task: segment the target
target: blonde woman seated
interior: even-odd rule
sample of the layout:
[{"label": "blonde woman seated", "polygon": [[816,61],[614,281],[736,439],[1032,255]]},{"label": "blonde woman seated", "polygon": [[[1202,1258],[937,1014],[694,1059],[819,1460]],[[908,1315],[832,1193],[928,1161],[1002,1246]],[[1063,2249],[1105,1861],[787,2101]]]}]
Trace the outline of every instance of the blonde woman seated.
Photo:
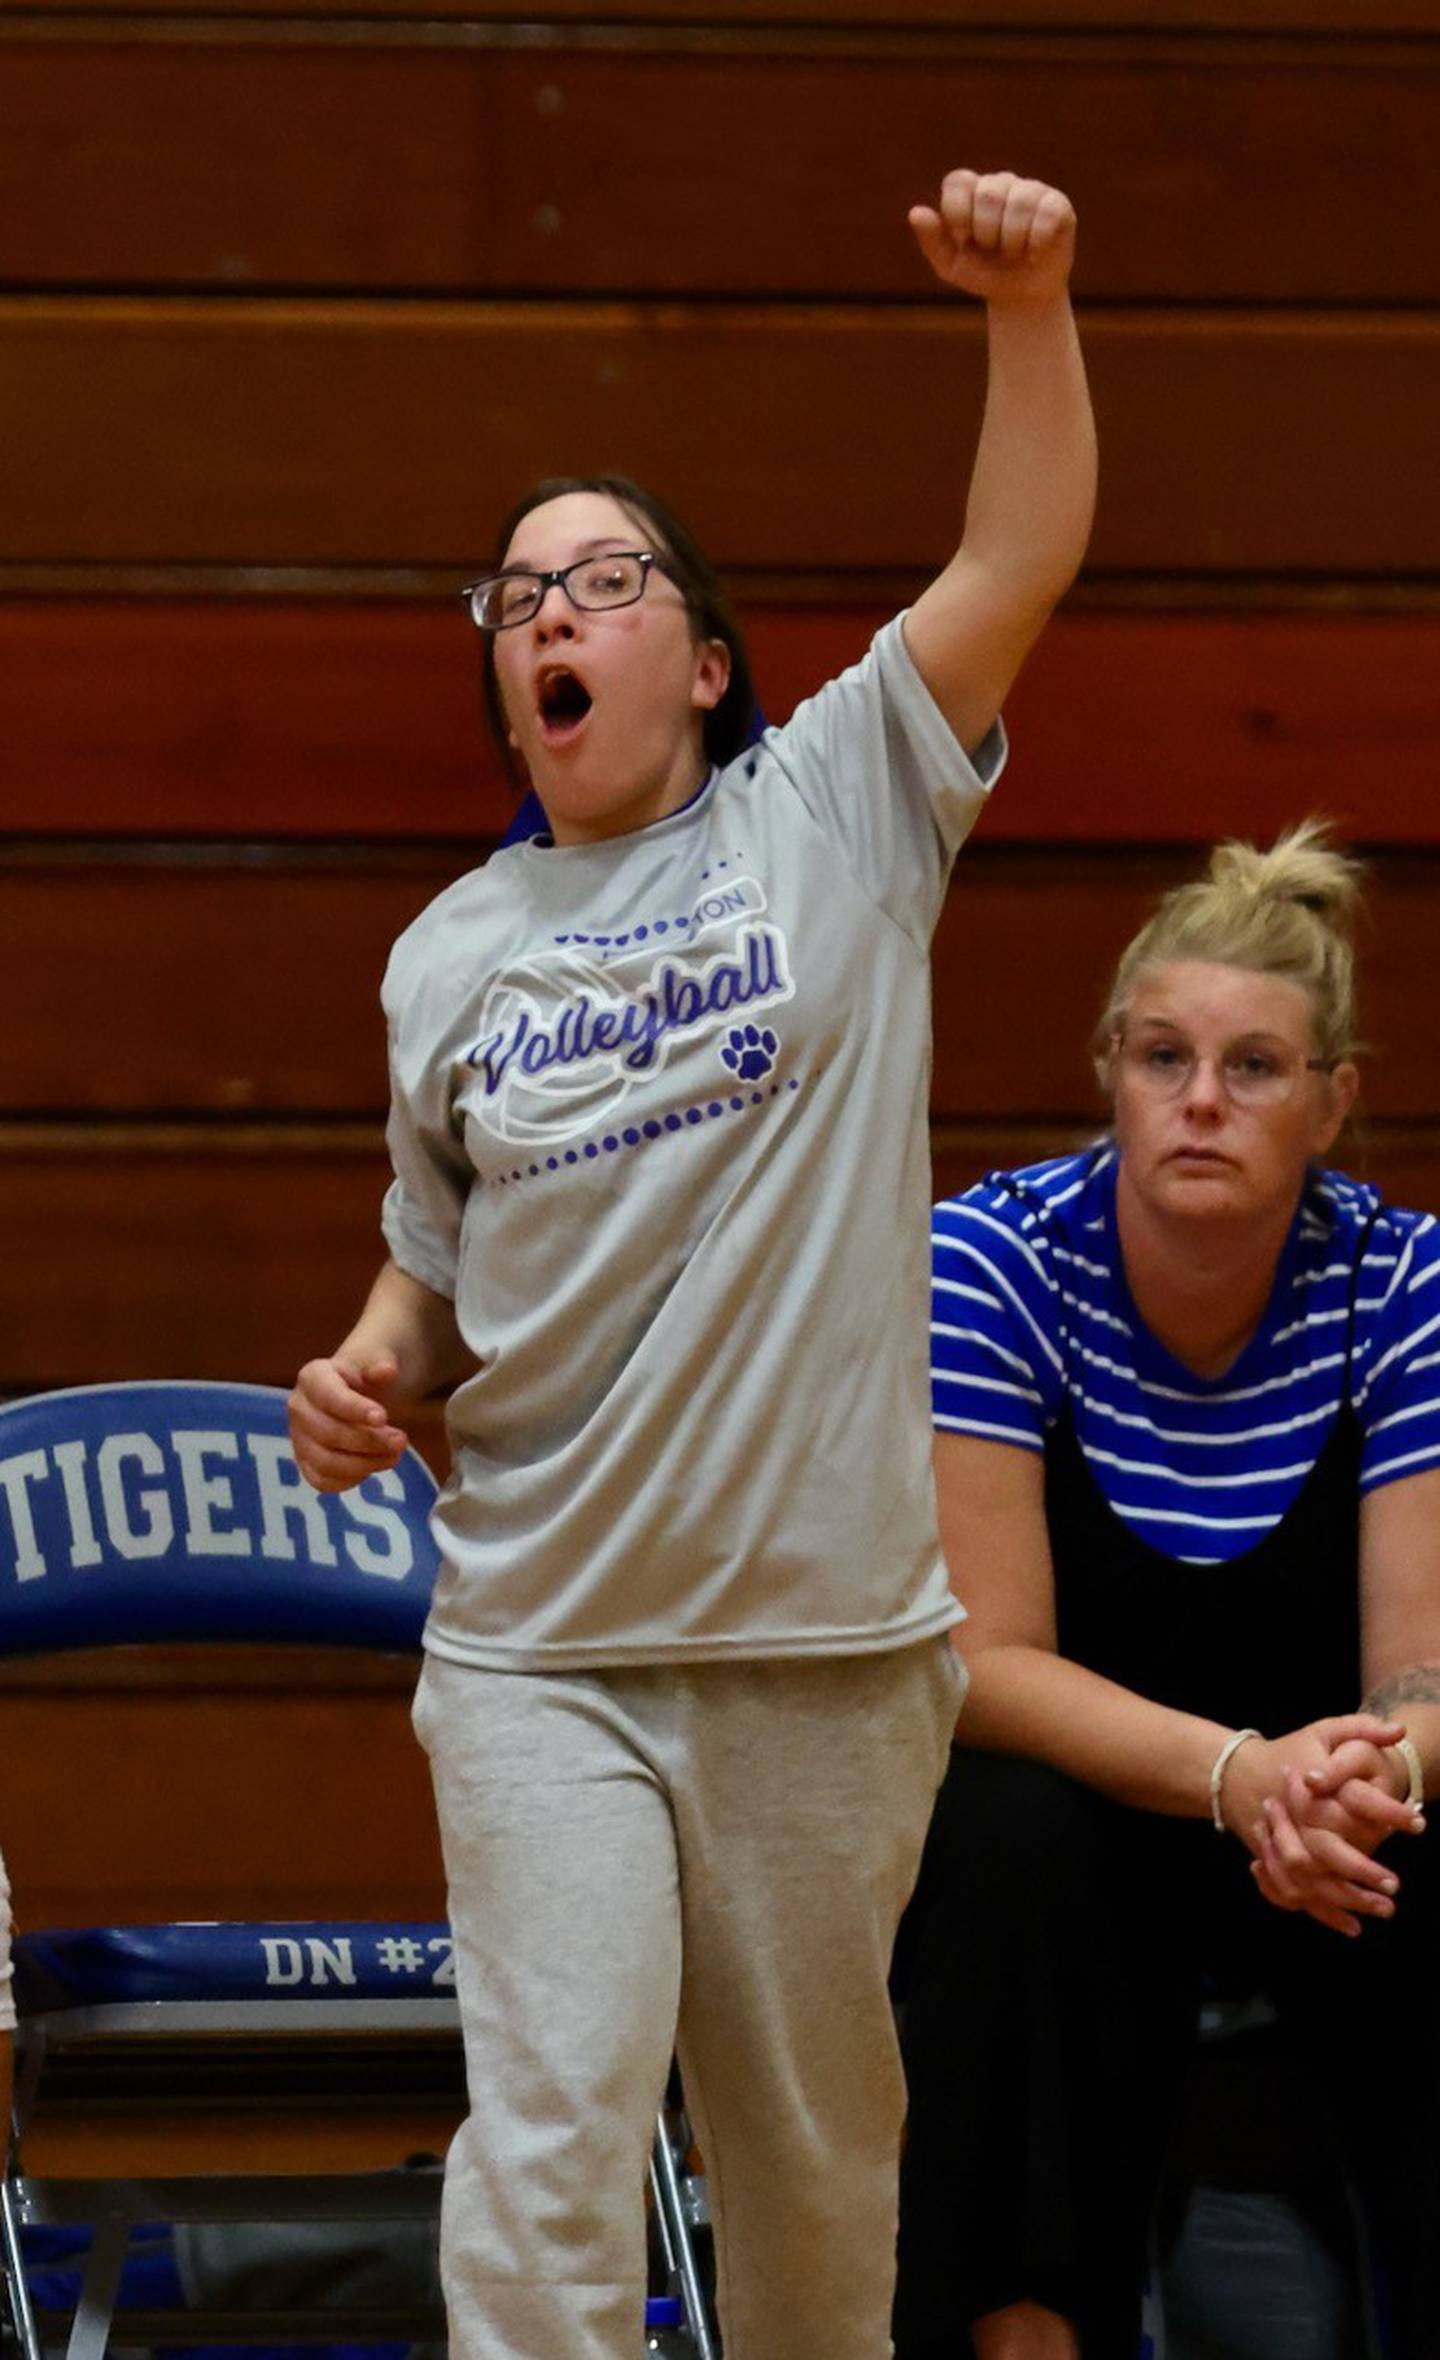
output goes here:
[{"label": "blonde woman seated", "polygon": [[1440,2044],[1433,1848],[1420,1808],[1440,1778],[1440,1225],[1323,1165],[1356,1094],[1349,932],[1357,873],[1310,824],[1265,852],[1223,845],[1203,881],[1173,892],[1122,956],[1102,1028],[1100,1065],[1114,1104],[1114,1134],[1089,1152],[991,1179],[937,1210],[934,1256],[936,1454],[945,1549],[969,1618],[960,1635],[971,1681],[911,1920],[907,2031],[911,2108],[902,2201],[898,2360],[1131,2360],[1137,2349],[1145,2235],[1173,2105],[1194,2037],[1201,1975],[1237,1964],[1271,1994],[1335,2117],[1383,2271],[1395,2360],[1431,2360],[1440,2345]]}]

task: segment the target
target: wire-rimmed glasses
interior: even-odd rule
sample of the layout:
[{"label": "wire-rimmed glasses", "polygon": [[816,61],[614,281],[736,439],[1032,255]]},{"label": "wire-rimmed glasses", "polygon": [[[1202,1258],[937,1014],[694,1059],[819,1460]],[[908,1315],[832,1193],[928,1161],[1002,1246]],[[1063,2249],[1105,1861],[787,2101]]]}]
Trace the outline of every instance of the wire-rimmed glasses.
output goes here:
[{"label": "wire-rimmed glasses", "polygon": [[[1291,1049],[1271,1041],[1242,1038],[1224,1046],[1213,1060],[1223,1093],[1237,1106],[1256,1107],[1279,1104],[1290,1097],[1302,1073],[1309,1071],[1332,1072],[1334,1060],[1302,1058]],[[1191,1087],[1201,1055],[1185,1036],[1168,1032],[1131,1035],[1121,1030],[1111,1035],[1112,1047],[1130,1077],[1149,1094],[1168,1099],[1179,1099]]]}]

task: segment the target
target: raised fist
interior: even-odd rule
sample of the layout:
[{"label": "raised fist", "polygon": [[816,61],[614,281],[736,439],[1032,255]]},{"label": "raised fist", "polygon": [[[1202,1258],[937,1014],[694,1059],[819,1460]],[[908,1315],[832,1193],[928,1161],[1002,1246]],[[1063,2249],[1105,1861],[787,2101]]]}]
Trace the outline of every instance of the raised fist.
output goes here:
[{"label": "raised fist", "polygon": [[923,253],[941,282],[992,304],[1051,300],[1065,290],[1073,259],[1076,223],[1073,207],[1061,192],[1040,182],[1005,172],[981,174],[961,168],[945,175],[938,207],[914,206],[907,217]]}]

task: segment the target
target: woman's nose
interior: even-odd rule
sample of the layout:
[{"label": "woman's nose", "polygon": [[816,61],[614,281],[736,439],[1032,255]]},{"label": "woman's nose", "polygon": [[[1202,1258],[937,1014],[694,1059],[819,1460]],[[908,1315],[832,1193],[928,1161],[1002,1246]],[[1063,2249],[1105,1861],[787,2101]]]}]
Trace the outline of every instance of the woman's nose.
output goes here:
[{"label": "woman's nose", "polygon": [[559,636],[572,637],[574,629],[574,610],[560,584],[552,583],[547,585],[532,621],[535,634],[544,641]]},{"label": "woman's nose", "polygon": [[1221,1111],[1226,1097],[1221,1060],[1198,1054],[1193,1059],[1184,1095],[1186,1106],[1207,1113]]}]

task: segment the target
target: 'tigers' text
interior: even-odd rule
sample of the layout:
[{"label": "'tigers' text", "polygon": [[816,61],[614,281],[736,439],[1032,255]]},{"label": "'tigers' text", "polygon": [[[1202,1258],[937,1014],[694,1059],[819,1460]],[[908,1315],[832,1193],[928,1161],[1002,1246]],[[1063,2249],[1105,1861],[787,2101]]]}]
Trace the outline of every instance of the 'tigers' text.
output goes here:
[{"label": "'tigers' text", "polygon": [[[345,1561],[362,1573],[402,1581],[415,1564],[414,1540],[402,1510],[356,1491],[322,1497],[304,1482],[285,1436],[200,1428],[110,1434],[94,1446],[81,1437],[0,1458],[0,1576],[31,1583],[63,1565],[76,1570],[98,1566],[109,1553],[133,1561],[164,1558],[178,1545],[192,1558],[295,1561],[299,1535],[309,1561],[329,1567]],[[403,1480],[395,1470],[383,1470],[370,1478],[371,1486],[394,1500],[403,1499]]]}]

